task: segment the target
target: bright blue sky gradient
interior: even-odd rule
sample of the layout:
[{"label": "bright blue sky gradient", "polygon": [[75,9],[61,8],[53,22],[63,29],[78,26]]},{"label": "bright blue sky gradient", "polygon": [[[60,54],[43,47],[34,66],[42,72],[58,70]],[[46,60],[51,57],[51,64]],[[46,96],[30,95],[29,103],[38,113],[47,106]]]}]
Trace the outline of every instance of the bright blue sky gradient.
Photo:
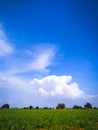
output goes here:
[{"label": "bright blue sky gradient", "polygon": [[[12,46],[18,51],[8,58],[8,61],[3,60],[1,56],[0,61],[0,70],[2,74],[5,70],[8,75],[10,69],[12,69],[14,65],[21,65],[21,62],[26,62],[30,60],[31,62],[31,57],[28,57],[28,55],[23,54],[24,50],[30,50],[35,51],[30,48],[35,48],[36,45],[41,47],[46,46],[43,50],[48,47],[52,48],[55,53],[54,59],[51,65],[47,66],[50,72],[40,73],[40,76],[45,75],[43,76],[54,75],[70,75],[73,77],[73,81],[75,81],[84,92],[90,95],[98,95],[98,37],[98,1],[96,0],[38,0],[0,0],[0,22],[2,25],[4,30],[3,30],[6,34]],[[37,71],[37,74],[35,69],[32,73],[29,69],[27,72],[23,72],[19,74],[14,74],[18,76],[30,80],[39,75]],[[1,94],[1,105],[4,101],[8,101],[6,96],[12,92],[12,88],[9,93],[8,90],[4,90],[7,88],[2,88]],[[94,99],[85,99],[84,102],[89,101],[95,106],[98,106],[97,100],[98,96]],[[55,96],[54,102],[52,105],[56,104],[59,100]],[[8,62],[12,59],[17,59],[11,64]],[[63,98],[61,101],[66,102],[70,101]],[[33,103],[29,105],[43,105],[41,104]],[[18,64],[17,61],[18,57],[20,57],[20,63]],[[73,100],[72,103],[69,103],[68,106],[74,105]],[[28,100],[33,97],[23,97]],[[51,105],[51,103],[47,104],[47,99],[44,105]],[[14,104],[12,102],[13,107],[15,105],[19,105],[18,103]],[[79,101],[74,101],[75,103],[79,103]],[[46,99],[43,97],[42,101]],[[80,103],[83,105],[83,102]],[[21,92],[17,92],[18,94]]]}]

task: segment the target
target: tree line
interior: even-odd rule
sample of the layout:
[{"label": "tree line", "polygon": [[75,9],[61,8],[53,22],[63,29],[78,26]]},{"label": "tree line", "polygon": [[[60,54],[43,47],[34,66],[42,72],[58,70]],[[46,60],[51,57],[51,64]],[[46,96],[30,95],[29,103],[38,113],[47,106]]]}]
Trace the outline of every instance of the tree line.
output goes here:
[{"label": "tree line", "polygon": [[[98,109],[96,107],[92,107],[92,104],[88,102],[85,104],[84,103],[84,107],[77,105],[75,105],[71,108],[74,109]],[[45,107],[41,108],[38,106],[35,107],[35,108],[32,106],[28,106],[30,107],[23,107],[23,109],[55,109],[50,107]],[[67,106],[63,103],[58,103],[56,107],[54,108],[57,109],[65,109],[66,107]],[[1,107],[1,109],[9,109],[10,107],[10,105],[8,104],[3,104]]]}]

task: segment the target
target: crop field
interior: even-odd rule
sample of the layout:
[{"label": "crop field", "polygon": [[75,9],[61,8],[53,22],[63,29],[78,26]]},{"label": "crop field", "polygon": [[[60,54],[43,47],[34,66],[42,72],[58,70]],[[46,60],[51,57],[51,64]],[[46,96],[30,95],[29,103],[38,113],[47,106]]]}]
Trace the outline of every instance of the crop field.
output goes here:
[{"label": "crop field", "polygon": [[22,109],[0,109],[0,130],[98,130],[98,109],[88,109],[90,110],[82,109],[62,109],[64,110],[58,109]]}]

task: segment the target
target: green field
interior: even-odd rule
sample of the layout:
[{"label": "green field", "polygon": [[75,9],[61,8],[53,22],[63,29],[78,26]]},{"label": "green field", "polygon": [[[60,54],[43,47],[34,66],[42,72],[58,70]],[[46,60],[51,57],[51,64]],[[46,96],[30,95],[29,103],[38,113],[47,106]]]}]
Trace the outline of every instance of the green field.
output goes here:
[{"label": "green field", "polygon": [[98,130],[98,109],[88,109],[90,110],[82,109],[78,110],[74,109],[67,109],[59,110],[61,109],[56,110],[52,109],[30,109],[0,109],[0,130]]}]

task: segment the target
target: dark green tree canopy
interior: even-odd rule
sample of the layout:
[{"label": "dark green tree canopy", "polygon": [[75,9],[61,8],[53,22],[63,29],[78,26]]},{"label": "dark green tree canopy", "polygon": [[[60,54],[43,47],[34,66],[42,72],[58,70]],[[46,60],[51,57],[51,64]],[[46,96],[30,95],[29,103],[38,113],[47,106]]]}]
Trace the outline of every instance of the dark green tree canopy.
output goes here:
[{"label": "dark green tree canopy", "polygon": [[82,106],[75,105],[74,104],[73,109],[82,109]]},{"label": "dark green tree canopy", "polygon": [[84,108],[89,109],[93,108],[92,107],[92,106],[88,101],[84,106]]},{"label": "dark green tree canopy", "polygon": [[3,105],[2,105],[1,109],[7,108],[8,109],[10,107],[9,104],[5,104]]},{"label": "dark green tree canopy", "polygon": [[62,109],[66,108],[65,104],[63,103],[58,103],[58,106],[57,104],[56,109]]},{"label": "dark green tree canopy", "polygon": [[39,109],[39,106],[34,107],[37,109]]},{"label": "dark green tree canopy", "polygon": [[29,109],[33,109],[33,106],[29,106]]}]

